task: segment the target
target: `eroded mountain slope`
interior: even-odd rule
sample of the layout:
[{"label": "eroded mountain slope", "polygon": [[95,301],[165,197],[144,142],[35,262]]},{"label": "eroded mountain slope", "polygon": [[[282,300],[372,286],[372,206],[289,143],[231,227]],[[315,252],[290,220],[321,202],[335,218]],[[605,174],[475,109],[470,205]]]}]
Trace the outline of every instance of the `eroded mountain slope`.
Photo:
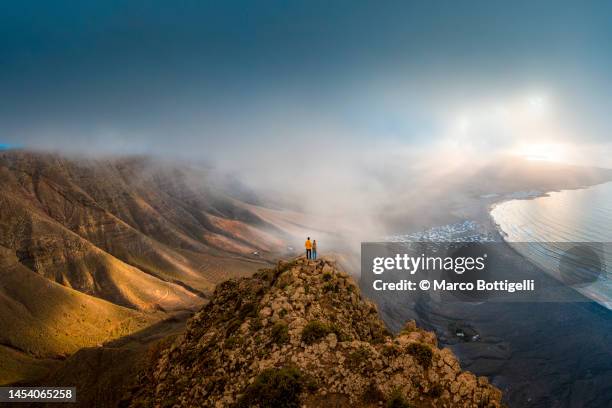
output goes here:
[{"label": "eroded mountain slope", "polygon": [[283,249],[282,232],[259,218],[238,201],[211,186],[206,171],[189,167],[169,166],[143,158],[98,160],[70,159],[48,154],[11,151],[0,153],[0,181],[3,187],[0,193],[0,244],[12,250],[24,266],[56,282],[115,303],[143,310],[158,307],[165,310],[174,310],[198,305],[198,297],[210,291],[220,279],[225,279],[228,273],[249,273],[266,262],[252,253],[262,254]]},{"label": "eroded mountain slope", "polygon": [[283,231],[258,217],[237,197],[219,187],[207,169],[193,166],[160,163],[153,159],[140,157],[99,159],[73,158],[40,152],[4,151],[0,153],[0,308],[0,353],[3,357],[1,383],[29,379],[45,374],[52,359],[68,355],[83,347],[93,346],[136,332],[177,311],[198,309],[216,284],[232,276],[248,275],[268,263],[267,258],[286,248]]},{"label": "eroded mountain slope", "polygon": [[46,360],[68,355],[83,347],[97,346],[110,339],[121,337],[149,326],[164,316],[162,312],[152,313],[144,313],[116,305],[104,300],[89,296],[51,281],[24,267],[8,249],[0,247],[0,353],[2,357],[0,365],[0,380],[4,383],[22,380],[46,373]]}]

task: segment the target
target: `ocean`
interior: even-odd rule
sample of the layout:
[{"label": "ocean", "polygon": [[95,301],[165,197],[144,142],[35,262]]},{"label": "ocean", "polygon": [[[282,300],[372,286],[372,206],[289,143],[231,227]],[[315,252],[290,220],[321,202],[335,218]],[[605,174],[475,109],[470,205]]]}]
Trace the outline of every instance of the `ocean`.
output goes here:
[{"label": "ocean", "polygon": [[490,213],[506,241],[519,253],[557,279],[573,287],[576,291],[612,310],[612,183],[605,183],[584,189],[553,192],[541,197],[531,199],[506,201],[496,205]]},{"label": "ocean", "polygon": [[[390,328],[397,333],[407,319],[415,319],[420,326],[435,332],[442,347],[449,347],[459,358],[462,368],[487,377],[504,392],[504,401],[511,407],[547,408],[554,407],[612,407],[612,312],[607,308],[609,299],[609,244],[612,240],[612,182],[578,190],[553,192],[545,196],[528,199],[515,199],[497,204],[490,213],[508,245],[495,246],[505,261],[505,273],[511,273],[517,280],[537,278],[539,282],[556,282],[569,280],[568,285],[576,288],[576,296],[569,301],[562,299],[544,302],[447,302],[433,301],[429,297],[401,298],[385,295],[374,299],[378,304],[381,315]],[[464,222],[420,234],[389,237],[391,242],[442,240],[490,241],[490,235],[480,233],[480,226],[472,222]],[[600,261],[598,273],[590,274],[594,261],[587,254]],[[569,273],[561,268],[569,252]],[[585,269],[586,273],[573,275],[571,271]],[[458,330],[467,335],[458,338]]]}]

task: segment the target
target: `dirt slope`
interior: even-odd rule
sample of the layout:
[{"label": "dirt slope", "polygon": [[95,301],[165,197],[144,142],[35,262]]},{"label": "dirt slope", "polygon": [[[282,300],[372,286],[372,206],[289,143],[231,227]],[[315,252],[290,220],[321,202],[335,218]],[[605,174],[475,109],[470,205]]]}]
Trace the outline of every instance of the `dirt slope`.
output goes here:
[{"label": "dirt slope", "polygon": [[144,313],[113,304],[107,301],[89,296],[51,281],[24,267],[6,248],[0,247],[0,353],[2,357],[0,364],[0,382],[7,383],[22,380],[44,374],[50,363],[49,359],[68,355],[83,347],[96,346],[110,339],[121,337],[150,325],[163,317],[164,313]]}]

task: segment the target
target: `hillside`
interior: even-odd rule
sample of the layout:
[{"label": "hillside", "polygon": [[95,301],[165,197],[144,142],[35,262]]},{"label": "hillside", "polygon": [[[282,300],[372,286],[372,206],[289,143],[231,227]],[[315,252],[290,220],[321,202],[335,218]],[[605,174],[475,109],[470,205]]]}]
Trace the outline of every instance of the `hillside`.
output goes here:
[{"label": "hillside", "polygon": [[43,376],[56,362],[52,358],[67,356],[81,348],[96,346],[110,339],[120,337],[148,326],[161,318],[161,313],[146,314],[110,303],[101,299],[89,296],[46,279],[21,265],[9,249],[0,247],[0,361],[0,383],[4,384]]},{"label": "hillside", "polygon": [[307,407],[376,407],[383,403],[396,407],[500,407],[501,392],[489,384],[486,379],[461,370],[458,362],[449,349],[439,349],[434,334],[419,329],[409,321],[398,336],[389,333],[380,319],[374,304],[363,299],[352,279],[329,260],[307,261],[302,258],[289,263],[282,263],[275,269],[262,270],[250,278],[233,279],[219,285],[209,303],[189,321],[185,334],[154,357],[149,369],[144,371],[131,391],[124,395],[124,403],[134,407],[170,406]]},{"label": "hillside", "polygon": [[235,194],[221,186],[206,168],[177,164],[170,164],[143,157],[94,159],[69,157],[46,153],[11,150],[0,152],[0,314],[0,352],[3,356],[0,383],[37,378],[56,360],[84,347],[93,346],[135,332],[179,311],[199,309],[217,283],[230,277],[250,275],[286,248],[286,233],[250,210],[257,207],[242,201],[239,189]]},{"label": "hillside", "polygon": [[[211,291],[215,283],[226,278],[227,266],[235,273],[252,273],[254,262],[262,263],[262,259],[251,256],[254,251],[265,253],[281,249],[284,243],[268,233],[273,230],[276,236],[282,236],[281,232],[246,209],[246,205],[216,188],[205,169],[160,163],[150,158],[135,157],[116,159],[76,159],[41,153],[10,151],[0,153],[0,182],[4,186],[0,195],[0,245],[14,250],[22,264],[50,279],[89,294],[131,307],[146,309],[156,306],[170,310],[186,307],[179,299],[188,299],[185,289],[197,295]],[[144,288],[148,292],[134,293],[135,288]],[[161,299],[158,305],[152,305],[155,296]]]}]

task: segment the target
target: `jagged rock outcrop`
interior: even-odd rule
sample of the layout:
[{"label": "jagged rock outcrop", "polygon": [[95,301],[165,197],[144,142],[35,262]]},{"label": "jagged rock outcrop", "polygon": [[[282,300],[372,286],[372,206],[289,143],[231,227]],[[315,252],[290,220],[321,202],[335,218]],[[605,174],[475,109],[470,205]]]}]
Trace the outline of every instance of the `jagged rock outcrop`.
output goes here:
[{"label": "jagged rock outcrop", "polygon": [[405,407],[501,407],[501,392],[484,378],[462,371],[458,362],[449,349],[438,349],[435,334],[418,329],[412,320],[396,337],[389,333],[380,319],[374,304],[362,298],[353,280],[330,260],[309,261],[302,258],[289,263],[280,263],[277,268],[259,271],[253,277],[227,281],[219,285],[209,303],[189,321],[185,334],[155,358],[150,369],[140,375],[137,386],[124,398],[132,407],[153,406],[209,407],[244,406],[275,407],[373,407],[382,406]]}]

